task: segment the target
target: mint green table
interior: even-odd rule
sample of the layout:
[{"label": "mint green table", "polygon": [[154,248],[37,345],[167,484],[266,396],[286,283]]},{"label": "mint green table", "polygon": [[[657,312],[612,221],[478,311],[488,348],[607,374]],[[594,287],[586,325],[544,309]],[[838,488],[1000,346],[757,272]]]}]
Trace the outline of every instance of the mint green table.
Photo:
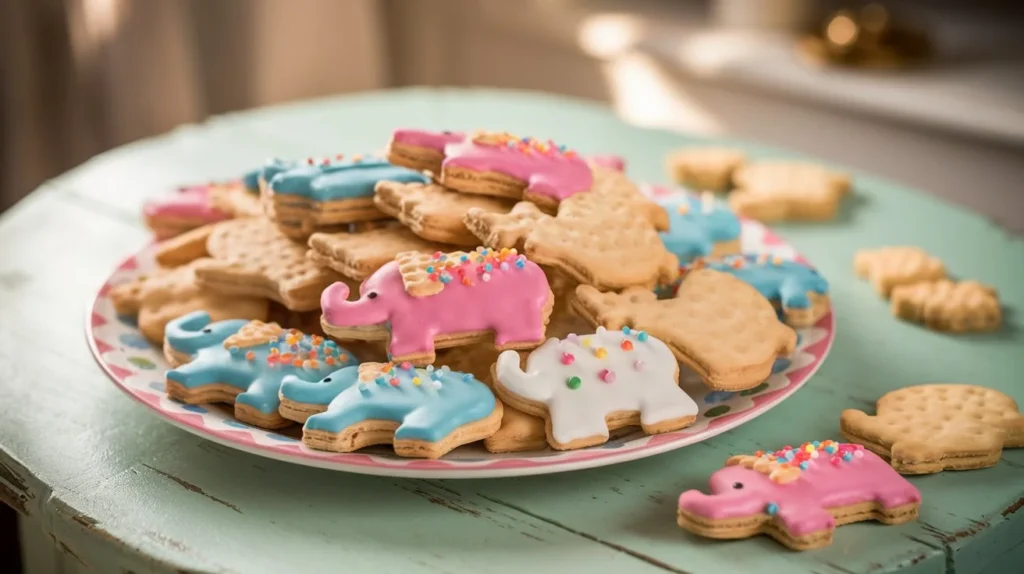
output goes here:
[{"label": "mint green table", "polygon": [[117,390],[95,366],[83,339],[85,305],[115,263],[148,240],[138,216],[141,200],[180,183],[231,177],[271,155],[287,157],[381,148],[392,128],[403,126],[468,129],[484,126],[564,140],[584,152],[622,152],[634,177],[661,182],[664,152],[691,141],[681,135],[643,130],[624,125],[605,108],[574,100],[512,92],[405,90],[326,100],[227,116],[109,152],[45,185],[0,219],[0,497],[24,516],[60,554],[62,569],[96,572],[430,572],[669,572],[714,573],[1021,572],[1024,554],[1024,451],[1007,452],[995,469],[914,478],[924,497],[919,522],[895,527],[866,523],[839,528],[833,547],[805,553],[788,552],[767,537],[727,543],[695,539],[675,526],[675,500],[682,490],[701,486],[730,454],[837,435],[838,414],[845,407],[869,408],[883,392],[907,384],[941,381],[968,382],[995,387],[1024,401],[1024,338],[1015,317],[1002,334],[953,338],[895,321],[871,289],[851,274],[851,255],[861,246],[913,243],[940,255],[957,274],[995,284],[1010,309],[1024,309],[1024,243],[979,218],[911,190],[858,174],[855,199],[835,224],[779,227],[780,233],[813,260],[831,281],[839,336],[823,368],[803,389],[767,415],[705,443],[634,463],[559,475],[497,480],[427,481],[358,476],[290,465],[229,450],[169,426]]}]

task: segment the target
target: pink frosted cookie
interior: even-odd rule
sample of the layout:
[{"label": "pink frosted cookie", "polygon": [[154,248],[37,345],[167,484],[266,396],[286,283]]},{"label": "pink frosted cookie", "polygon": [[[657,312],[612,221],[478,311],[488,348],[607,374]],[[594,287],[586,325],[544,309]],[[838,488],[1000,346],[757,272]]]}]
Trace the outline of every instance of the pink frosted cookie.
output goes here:
[{"label": "pink frosted cookie", "polygon": [[695,489],[681,493],[678,506],[678,525],[684,529],[705,537],[721,539],[747,538],[764,532],[793,550],[807,550],[831,545],[835,526],[871,519],[887,524],[898,524],[917,519],[921,497],[917,489],[890,467],[886,461],[859,445],[824,440],[805,443],[797,448],[787,446],[778,451],[733,456],[726,463],[726,467],[711,475],[709,496]]},{"label": "pink frosted cookie", "polygon": [[407,361],[417,366],[431,364],[435,358],[435,349],[460,346],[490,340],[492,334],[497,349],[530,349],[542,343],[553,306],[554,298],[543,270],[538,265],[512,250],[498,251],[480,248],[474,252],[433,253],[403,252],[380,268],[362,283],[358,301],[349,301],[349,288],[343,283],[336,283],[323,291],[320,303],[323,310],[322,325],[327,335],[342,340],[388,341],[388,352],[392,361]]},{"label": "pink frosted cookie", "polygon": [[449,144],[445,147],[445,158],[442,165],[441,178],[443,185],[457,191],[532,201],[545,211],[553,214],[561,201],[575,194],[589,191],[594,181],[590,166],[574,151],[549,141],[545,142],[531,138],[521,138],[504,133],[481,132],[461,142]]},{"label": "pink frosted cookie", "polygon": [[592,164],[620,172],[624,172],[626,167],[625,161],[621,156],[606,154],[594,155],[587,158]]},{"label": "pink frosted cookie", "polygon": [[387,158],[390,163],[408,168],[422,171],[426,170],[438,176],[441,172],[441,168],[445,155],[445,145],[462,142],[465,138],[464,133],[452,131],[432,131],[413,129],[397,129],[393,133],[388,146]]},{"label": "pink frosted cookie", "polygon": [[148,201],[144,204],[143,211],[146,226],[152,230],[159,240],[167,239],[201,226],[230,218],[230,214],[216,208],[211,199],[213,183],[179,188],[175,194]]}]

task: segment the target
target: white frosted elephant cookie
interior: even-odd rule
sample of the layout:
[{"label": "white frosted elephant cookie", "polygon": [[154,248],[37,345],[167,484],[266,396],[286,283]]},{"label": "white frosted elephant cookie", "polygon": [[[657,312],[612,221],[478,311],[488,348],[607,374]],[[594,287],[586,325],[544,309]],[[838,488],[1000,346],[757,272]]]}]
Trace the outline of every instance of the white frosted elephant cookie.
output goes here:
[{"label": "white frosted elephant cookie", "polygon": [[678,385],[678,364],[672,352],[664,343],[642,331],[610,331],[600,327],[593,335],[571,335],[565,339],[550,339],[528,356],[525,371],[520,368],[520,356],[514,352],[502,352],[495,366],[494,389],[502,400],[518,410],[546,419],[547,442],[554,448],[564,450],[587,447],[607,442],[610,430],[639,424],[648,435],[678,430],[692,424],[698,411],[697,405]]}]

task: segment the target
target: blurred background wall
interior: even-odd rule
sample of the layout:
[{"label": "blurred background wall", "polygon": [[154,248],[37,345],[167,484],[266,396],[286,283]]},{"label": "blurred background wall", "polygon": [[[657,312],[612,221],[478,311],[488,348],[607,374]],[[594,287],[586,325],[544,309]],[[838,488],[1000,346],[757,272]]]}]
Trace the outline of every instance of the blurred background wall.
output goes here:
[{"label": "blurred background wall", "polygon": [[828,29],[831,15],[844,8],[857,20],[866,2],[850,0],[4,0],[0,10],[0,210],[54,176],[107,149],[219,113],[311,97],[407,85],[487,86],[547,91],[609,102],[628,120],[645,125],[758,140],[862,168],[919,186],[999,218],[1001,213],[1020,206],[1016,189],[1024,176],[1024,30],[1020,3],[1001,0],[888,0],[888,30],[907,28],[923,31],[933,49],[920,65],[902,67],[899,54],[883,68],[815,63],[804,43],[830,29],[853,45],[891,56],[869,42],[866,27],[854,38],[842,20]]}]

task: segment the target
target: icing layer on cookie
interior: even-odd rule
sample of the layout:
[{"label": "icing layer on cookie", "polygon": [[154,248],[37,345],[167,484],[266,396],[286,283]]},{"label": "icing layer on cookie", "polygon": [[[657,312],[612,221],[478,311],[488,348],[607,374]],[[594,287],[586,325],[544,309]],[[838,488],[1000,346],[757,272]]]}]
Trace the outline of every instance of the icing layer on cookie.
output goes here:
[{"label": "icing layer on cookie", "polygon": [[411,129],[396,129],[391,136],[394,142],[420,147],[427,148],[443,152],[446,145],[461,142],[465,139],[465,135],[461,132],[447,131],[434,131]]},{"label": "icing layer on cookie", "polygon": [[712,254],[716,243],[735,240],[740,237],[741,229],[740,221],[730,209],[709,194],[698,197],[686,192],[657,198],[657,202],[664,208],[669,217],[669,230],[659,234],[666,249],[676,255],[681,263],[686,263],[697,257],[705,257]]},{"label": "icing layer on cookie", "polygon": [[365,160],[355,159],[335,161],[324,160],[319,163],[297,167],[278,174],[269,181],[269,186],[273,193],[277,194],[299,196],[316,201],[327,201],[343,199],[369,198],[373,196],[374,187],[378,181],[415,182],[426,183],[430,180],[420,172],[397,166],[381,159],[370,158]]},{"label": "icing layer on cookie", "polygon": [[561,200],[580,192],[588,192],[594,182],[590,168],[575,152],[550,141],[544,142],[530,138],[519,138],[508,134],[482,133],[460,143],[450,144],[445,147],[445,157],[443,168],[453,167],[482,172],[497,172],[527,182],[526,192]]},{"label": "icing layer on cookie", "polygon": [[327,405],[341,392],[359,381],[359,366],[348,366],[342,369],[333,372],[319,381],[313,382],[292,376],[287,376],[283,379],[280,391],[281,397],[298,403],[320,405]]},{"label": "icing layer on cookie", "polygon": [[796,537],[834,528],[835,520],[827,509],[867,502],[876,502],[886,509],[920,501],[920,495],[917,489],[890,467],[887,462],[859,445],[826,441],[815,441],[796,448],[786,447],[778,451],[730,458],[726,467],[714,473],[710,479],[710,496],[695,490],[683,492],[679,499],[679,508],[693,515],[712,520],[740,518],[767,514],[782,522],[788,532]]},{"label": "icing layer on cookie", "polygon": [[146,217],[169,217],[194,219],[209,223],[220,221],[228,218],[229,216],[211,205],[209,196],[210,192],[210,185],[198,185],[179,189],[175,194],[148,201],[144,204],[143,211]]},{"label": "icing layer on cookie", "polygon": [[551,294],[545,274],[538,265],[512,250],[497,251],[481,248],[477,252],[452,255],[437,252],[422,267],[420,281],[429,287],[430,296],[414,296],[410,292],[414,287],[406,285],[398,260],[387,263],[361,284],[359,301],[348,301],[349,289],[344,283],[336,283],[323,292],[321,302],[325,322],[332,327],[353,327],[388,324],[391,335],[389,351],[393,358],[433,353],[435,336],[493,330],[496,344],[500,346],[510,343],[540,341],[544,336],[545,309]]},{"label": "icing layer on cookie", "polygon": [[807,293],[828,294],[828,282],[814,269],[804,264],[766,255],[748,255],[728,256],[720,262],[709,262],[707,266],[718,271],[729,273],[751,285],[769,300],[778,301],[786,308],[808,308],[811,304]]},{"label": "icing layer on cookie", "polygon": [[398,367],[388,364],[371,380],[364,380],[342,390],[330,402],[327,411],[308,417],[304,429],[339,433],[344,429],[368,420],[386,420],[401,423],[394,435],[396,440],[417,440],[437,443],[462,426],[485,418],[495,410],[496,400],[490,389],[471,375],[442,368],[415,369],[406,365]]},{"label": "icing layer on cookie", "polygon": [[166,373],[167,380],[178,383],[190,390],[217,383],[231,385],[244,391],[234,400],[268,414],[276,411],[279,405],[278,395],[282,380],[287,377],[316,381],[340,367],[355,364],[355,359],[350,353],[333,342],[317,336],[309,336],[295,330],[283,331],[280,336],[268,337],[260,343],[242,346],[233,344],[231,337],[249,326],[262,324],[240,320],[221,321],[211,324],[209,314],[199,311],[171,321],[166,328],[166,342],[173,350],[190,355],[191,361]]},{"label": "icing layer on cookie", "polygon": [[546,404],[550,420],[552,437],[560,444],[595,436],[609,436],[605,416],[621,411],[640,412],[642,423],[647,426],[698,414],[698,406],[677,384],[678,363],[671,351],[663,342],[638,330],[609,331],[599,326],[596,333],[589,335],[571,335],[564,340],[551,338],[528,356],[525,373],[521,368],[518,354],[508,350],[499,356],[496,368],[497,378],[505,389],[527,400]]}]

